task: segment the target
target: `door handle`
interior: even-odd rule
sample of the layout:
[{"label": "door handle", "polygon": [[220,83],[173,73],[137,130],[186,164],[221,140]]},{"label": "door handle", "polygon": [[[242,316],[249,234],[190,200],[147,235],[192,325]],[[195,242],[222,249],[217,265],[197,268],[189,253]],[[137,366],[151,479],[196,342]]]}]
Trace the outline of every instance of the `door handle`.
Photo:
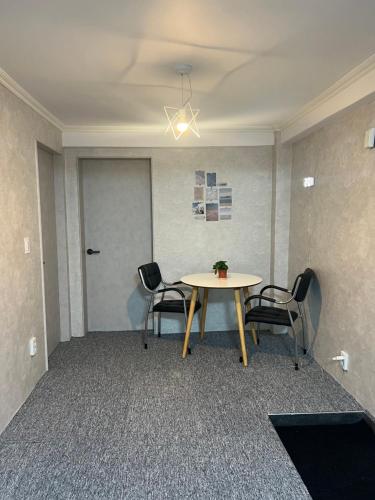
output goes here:
[{"label": "door handle", "polygon": [[87,254],[89,255],[98,254],[101,252],[98,250],[92,250],[91,248],[87,250]]}]

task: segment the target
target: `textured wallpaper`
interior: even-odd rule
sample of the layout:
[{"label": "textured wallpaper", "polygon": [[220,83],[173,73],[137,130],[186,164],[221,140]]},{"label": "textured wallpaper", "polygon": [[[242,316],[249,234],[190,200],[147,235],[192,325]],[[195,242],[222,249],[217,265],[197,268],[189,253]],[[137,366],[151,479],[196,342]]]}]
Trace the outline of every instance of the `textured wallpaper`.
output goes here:
[{"label": "textured wallpaper", "polygon": [[[31,391],[45,369],[45,357],[39,223],[38,212],[36,153],[36,140],[56,151],[61,150],[61,133],[6,89],[0,85],[0,263],[0,418],[0,431],[4,428]],[[32,359],[28,353],[28,342],[33,335],[37,338],[38,352]],[[24,255],[23,239],[27,235],[31,240],[31,254]]]},{"label": "textured wallpaper", "polygon": [[[83,307],[82,260],[80,243],[77,159],[81,157],[107,157],[151,158],[152,176],[153,239],[154,258],[159,264],[166,279],[172,281],[178,280],[182,275],[197,272],[210,272],[213,262],[221,259],[228,260],[232,272],[245,272],[261,275],[267,283],[270,277],[272,183],[272,147],[263,147],[209,148],[116,148],[87,148],[66,150],[66,192],[68,231],[70,286],[70,302],[72,306],[72,336],[84,335]],[[218,177],[226,180],[233,190],[232,221],[204,222],[194,219],[191,209],[196,169],[217,173]],[[227,330],[235,327],[235,314],[233,298],[228,292],[221,293],[213,291],[210,298],[207,317],[207,330]],[[162,326],[164,332],[183,331],[183,322],[167,317]],[[192,328],[198,329],[195,323]]]},{"label": "textured wallpaper", "polygon": [[[375,415],[375,303],[375,150],[368,150],[363,147],[365,130],[375,126],[375,101],[358,106],[294,145],[292,181],[289,276],[291,280],[308,265],[315,270],[318,280],[311,289],[308,299],[310,319],[310,337],[317,334],[314,352],[317,361],[367,408]],[[341,350],[348,351],[350,358],[349,372],[344,373],[337,362],[330,360],[335,355],[339,355]],[[303,189],[302,182],[304,176],[314,176],[316,184],[312,189]]]}]

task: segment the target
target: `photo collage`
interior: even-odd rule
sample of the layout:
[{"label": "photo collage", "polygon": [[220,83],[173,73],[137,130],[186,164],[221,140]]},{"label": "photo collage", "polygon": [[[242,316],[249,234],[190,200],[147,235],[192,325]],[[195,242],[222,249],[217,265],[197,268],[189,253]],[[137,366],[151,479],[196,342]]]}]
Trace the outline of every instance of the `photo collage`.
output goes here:
[{"label": "photo collage", "polygon": [[232,220],[232,188],[227,186],[227,182],[220,182],[215,172],[206,172],[203,170],[195,170],[194,200],[192,204],[192,214],[195,219],[210,222],[215,221]]}]

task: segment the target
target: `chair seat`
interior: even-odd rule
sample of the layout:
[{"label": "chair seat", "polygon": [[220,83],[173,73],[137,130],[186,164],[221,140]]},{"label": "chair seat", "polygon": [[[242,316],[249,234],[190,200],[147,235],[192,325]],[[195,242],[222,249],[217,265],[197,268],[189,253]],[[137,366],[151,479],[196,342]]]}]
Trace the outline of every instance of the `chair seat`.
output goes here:
[{"label": "chair seat", "polygon": [[[278,325],[291,326],[287,310],[281,308],[266,306],[256,306],[246,313],[245,318],[245,323],[252,322],[272,324]],[[293,322],[297,319],[298,315],[295,311],[291,311]]]},{"label": "chair seat", "polygon": [[[183,300],[162,300],[156,304],[153,308],[154,312],[177,313],[184,313],[184,307]],[[201,304],[198,300],[195,305],[195,313],[201,308]],[[187,314],[189,311],[191,301],[186,299]]]}]

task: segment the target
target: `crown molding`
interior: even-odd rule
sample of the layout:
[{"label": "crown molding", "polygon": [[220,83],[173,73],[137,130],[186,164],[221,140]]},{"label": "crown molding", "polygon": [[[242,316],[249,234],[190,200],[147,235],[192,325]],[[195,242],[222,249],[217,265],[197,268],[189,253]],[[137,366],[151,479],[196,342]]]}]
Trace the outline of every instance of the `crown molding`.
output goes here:
[{"label": "crown molding", "polygon": [[282,143],[295,141],[311,132],[314,128],[339,112],[366,98],[375,94],[375,53],[367,59],[350,71],[317,97],[301,108],[294,116],[277,126],[252,126],[234,125],[230,128],[219,128],[201,129],[202,137],[198,139],[184,137],[179,141],[173,141],[163,133],[165,128],[153,126],[137,126],[105,125],[101,126],[89,125],[79,125],[69,126],[65,125],[2,69],[0,67],[0,83],[29,106],[41,116],[62,131],[63,139],[63,146],[68,147],[179,147],[234,146],[251,146],[274,145],[274,131],[280,131]]},{"label": "crown molding", "polygon": [[294,116],[280,125],[274,128],[281,131],[281,142],[292,142],[304,136],[316,126],[341,111],[351,106],[365,98],[375,93],[375,53],[360,64],[347,73],[327,89],[300,109]]},{"label": "crown molding", "polygon": [[55,116],[50,112],[38,101],[33,97],[20,85],[7,73],[0,67],[0,84],[2,85],[19,98],[36,112],[56,127],[62,131],[64,127],[63,123]]},{"label": "crown molding", "polygon": [[190,135],[182,138],[176,142],[169,134],[165,134],[165,127],[146,127],[102,126],[66,126],[63,130],[63,147],[70,147],[172,147],[176,148],[185,147],[238,146],[268,146],[274,144],[274,132],[273,128],[257,127],[225,129],[213,129],[201,130],[201,137],[197,138]]}]

